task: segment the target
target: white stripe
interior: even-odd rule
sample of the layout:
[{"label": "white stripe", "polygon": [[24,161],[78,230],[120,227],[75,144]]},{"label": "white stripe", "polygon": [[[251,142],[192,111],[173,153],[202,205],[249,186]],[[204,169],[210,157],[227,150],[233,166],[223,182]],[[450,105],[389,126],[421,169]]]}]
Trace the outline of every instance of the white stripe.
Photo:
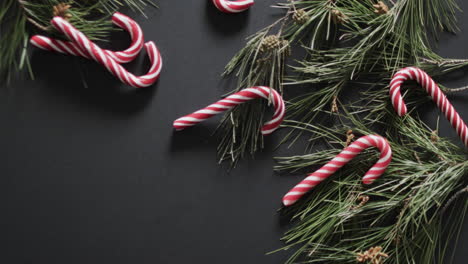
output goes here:
[{"label": "white stripe", "polygon": [[330,174],[335,172],[330,170],[324,169],[320,169],[315,172],[320,173],[329,173]]},{"label": "white stripe", "polygon": [[343,162],[347,162],[352,159],[349,158],[336,157],[331,160],[333,161]]},{"label": "white stripe", "polygon": [[231,97],[230,96],[226,98],[221,100],[223,102],[235,104],[240,104],[244,102],[242,102],[234,101],[227,99]]},{"label": "white stripe", "polygon": [[318,181],[320,182],[324,180],[324,178],[319,177],[311,175],[305,178],[307,179],[304,180],[309,181]]},{"label": "white stripe", "polygon": [[207,119],[198,119],[193,117],[187,116],[180,118],[176,121],[182,121],[197,122],[201,122]]},{"label": "white stripe", "polygon": [[371,146],[372,145],[366,138],[362,137],[358,139],[358,141],[367,145],[367,146]]},{"label": "white stripe", "polygon": [[354,143],[350,145],[350,147],[360,149],[361,150],[365,148],[366,147],[363,147],[357,144]]},{"label": "white stripe", "polygon": [[218,111],[207,109],[202,109],[197,111],[194,113],[199,114],[208,114],[215,115],[223,112],[225,111]]},{"label": "white stripe", "polygon": [[[77,54],[70,49],[65,42],[58,40],[57,39],[57,44],[61,45],[60,47],[66,51],[68,53],[75,56],[78,56],[78,54]],[[78,53],[81,50],[72,43],[69,43],[74,46]],[[83,57],[87,58],[84,56],[83,56]]]},{"label": "white stripe", "polygon": [[178,121],[174,122],[174,125],[181,126],[186,126],[186,127],[190,126],[194,126],[195,124],[186,123],[176,122]]},{"label": "white stripe", "polygon": [[311,188],[317,185],[314,185],[301,183],[297,185],[293,188]]},{"label": "white stripe", "polygon": [[[59,47],[58,47],[55,45],[53,43],[49,38],[41,37],[43,41],[47,43],[52,48],[56,51],[60,52],[61,53],[66,53]],[[73,51],[72,53],[71,51],[70,54],[74,55]]]},{"label": "white stripe", "polygon": [[213,104],[207,107],[213,107],[225,109],[229,109],[235,107],[233,106],[229,106],[223,105],[217,103]]},{"label": "white stripe", "polygon": [[290,195],[300,195],[306,193],[306,192],[292,191],[290,192],[289,193],[288,191],[287,196]]},{"label": "white stripe", "polygon": [[253,98],[240,95],[236,94],[234,94],[229,96],[226,98],[233,99],[248,100],[252,100]]},{"label": "white stripe", "polygon": [[358,153],[359,152],[355,152],[348,150],[344,150],[339,154],[343,154],[354,155]]}]

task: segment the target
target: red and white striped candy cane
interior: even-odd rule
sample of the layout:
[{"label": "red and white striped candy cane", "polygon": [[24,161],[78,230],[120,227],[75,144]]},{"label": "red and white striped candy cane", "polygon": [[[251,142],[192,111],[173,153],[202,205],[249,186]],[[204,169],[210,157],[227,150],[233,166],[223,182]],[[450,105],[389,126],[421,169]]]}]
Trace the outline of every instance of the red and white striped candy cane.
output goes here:
[{"label": "red and white striped candy cane", "polygon": [[466,124],[459,115],[438,86],[427,73],[420,69],[415,67],[407,67],[397,72],[393,77],[390,84],[390,94],[392,103],[399,116],[404,116],[407,112],[407,108],[401,94],[400,90],[401,84],[407,80],[416,80],[430,95],[439,108],[449,121],[467,148],[468,146],[468,128]]},{"label": "red and white striped candy cane", "polygon": [[235,1],[223,0],[212,0],[217,9],[218,9],[223,12],[228,13],[238,13],[246,10],[251,6],[254,4],[254,0],[239,0]]},{"label": "red and white striped candy cane", "polygon": [[386,139],[378,135],[369,135],[361,137],[346,148],[339,154],[329,162],[318,170],[311,174],[288,192],[283,198],[283,204],[287,206],[291,205],[298,201],[304,194],[308,192],[321,182],[333,174],[365,149],[373,146],[378,148],[381,153],[380,157],[376,164],[363,176],[363,184],[370,184],[384,173],[391,161],[392,157],[392,151],[390,146]]},{"label": "red and white striped candy cane", "polygon": [[[113,23],[129,32],[131,37],[132,42],[130,47],[123,51],[117,51],[103,50],[106,54],[112,58],[118,63],[127,63],[134,60],[141,50],[143,46],[144,42],[143,32],[137,23],[130,18],[120,13],[116,12],[112,18]],[[39,35],[35,35],[30,39],[31,44],[42,49],[76,56],[80,56],[91,59],[87,53],[81,49],[76,43],[72,42],[59,40]]]},{"label": "red and white striped candy cane", "polygon": [[54,27],[60,32],[67,36],[71,40],[76,43],[81,50],[89,57],[103,65],[115,76],[124,83],[137,88],[146,87],[151,85],[158,79],[162,66],[162,61],[160,53],[153,42],[147,42],[145,46],[151,62],[151,67],[147,74],[142,76],[136,76],[130,73],[110,56],[105,53],[105,51],[91,41],[82,33],[61,17],[54,17],[51,22]]},{"label": "red and white striped candy cane", "polygon": [[213,116],[233,108],[238,105],[251,100],[258,98],[270,99],[275,109],[272,119],[264,124],[261,130],[262,135],[266,135],[270,134],[278,128],[284,118],[285,112],[285,104],[280,94],[270,87],[258,86],[256,87],[246,88],[204,108],[193,113],[180,118],[174,121],[173,125],[176,130],[182,130],[188,127],[193,126]]}]

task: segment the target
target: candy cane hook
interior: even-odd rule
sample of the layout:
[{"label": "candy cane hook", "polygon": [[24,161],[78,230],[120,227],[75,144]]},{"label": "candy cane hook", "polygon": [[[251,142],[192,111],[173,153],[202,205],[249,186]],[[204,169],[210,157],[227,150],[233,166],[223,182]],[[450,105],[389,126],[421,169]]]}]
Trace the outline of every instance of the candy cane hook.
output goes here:
[{"label": "candy cane hook", "polygon": [[137,88],[150,86],[158,79],[162,66],[162,61],[160,53],[153,42],[147,42],[145,45],[151,63],[151,67],[147,74],[138,77],[130,73],[113,59],[113,58],[105,53],[105,51],[91,41],[82,33],[61,17],[54,17],[51,22],[54,27],[60,32],[67,36],[71,40],[76,43],[85,54],[91,58],[104,66],[115,76],[119,78],[119,80],[126,84]]},{"label": "candy cane hook", "polygon": [[271,101],[275,109],[272,119],[264,124],[261,130],[262,135],[266,135],[270,134],[278,128],[284,118],[285,112],[285,105],[281,96],[275,90],[268,87],[260,86],[249,88],[244,89],[202,109],[178,119],[174,121],[173,125],[176,130],[182,130],[188,127],[193,126],[215,115],[219,114],[247,101],[259,98],[263,98]]},{"label": "candy cane hook", "polygon": [[217,9],[223,12],[228,13],[238,13],[246,10],[251,7],[254,3],[254,0],[239,0],[235,1],[223,0],[212,0]]},{"label": "candy cane hook", "polygon": [[363,184],[370,184],[384,173],[391,161],[392,157],[392,151],[390,146],[386,139],[378,135],[368,135],[360,138],[354,142],[329,162],[318,170],[311,174],[288,192],[283,198],[283,204],[286,206],[290,206],[299,200],[304,194],[308,192],[321,182],[333,174],[365,149],[372,147],[377,147],[381,153],[380,157],[376,164],[363,176]]},{"label": "candy cane hook", "polygon": [[[129,32],[132,42],[130,47],[123,51],[117,51],[103,50],[105,54],[111,57],[119,64],[126,63],[133,61],[142,49],[144,42],[142,30],[136,22],[127,16],[117,12],[113,14],[112,20],[114,24]],[[55,39],[40,35],[35,35],[30,40],[31,44],[42,49],[76,56],[80,56],[89,59],[91,59],[87,53],[80,48],[75,42],[65,41]]]},{"label": "candy cane hook", "polygon": [[402,83],[408,80],[414,80],[424,88],[430,95],[439,108],[449,121],[467,148],[468,146],[468,128],[466,124],[455,110],[454,108],[447,98],[438,86],[427,73],[420,69],[415,67],[407,67],[397,72],[393,77],[390,84],[390,94],[392,103],[399,116],[404,116],[407,112],[407,108],[401,94],[400,90]]}]

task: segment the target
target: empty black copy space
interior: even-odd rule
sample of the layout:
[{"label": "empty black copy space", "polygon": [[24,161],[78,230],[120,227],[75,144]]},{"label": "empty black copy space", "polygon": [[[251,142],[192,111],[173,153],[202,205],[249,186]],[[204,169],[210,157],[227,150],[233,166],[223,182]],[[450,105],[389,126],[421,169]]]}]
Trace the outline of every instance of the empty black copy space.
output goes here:
[{"label": "empty black copy space", "polygon": [[[217,138],[210,136],[220,118],[215,118],[183,132],[174,132],[171,125],[174,119],[213,102],[235,85],[235,80],[223,80],[220,76],[226,63],[243,46],[246,37],[274,20],[278,11],[270,8],[271,1],[259,1],[247,12],[235,15],[222,14],[206,1],[157,1],[160,9],[146,9],[148,18],[123,10],[139,22],[144,31],[146,40],[154,40],[162,53],[164,64],[160,80],[152,87],[135,91],[121,84],[100,66],[93,62],[33,49],[31,58],[36,80],[25,77],[18,78],[9,87],[0,89],[0,170],[1,174],[0,195],[0,264],[100,264],[233,263],[283,263],[292,250],[269,255],[264,254],[283,246],[279,239],[289,226],[277,213],[282,195],[303,177],[299,175],[276,175],[272,169],[278,135],[268,139],[266,149],[251,159],[245,159],[232,172],[218,165],[216,158]],[[467,59],[468,15],[460,15],[461,33],[456,36],[443,33],[438,50],[442,56]],[[468,224],[467,222],[454,257],[457,264],[466,263],[468,254],[464,249],[468,243]],[[468,93],[450,98],[464,119],[468,121]],[[144,51],[138,60],[125,67],[141,75],[149,66]],[[123,31],[112,34],[111,48],[121,49],[128,45],[128,36]],[[468,79],[463,72],[445,84],[454,87],[468,83]],[[448,123],[443,120],[441,134],[457,139]],[[436,107],[431,107],[424,118],[433,125],[437,114]],[[287,150],[292,154],[302,154],[302,148]],[[468,11],[468,3],[462,2],[462,8]]]}]

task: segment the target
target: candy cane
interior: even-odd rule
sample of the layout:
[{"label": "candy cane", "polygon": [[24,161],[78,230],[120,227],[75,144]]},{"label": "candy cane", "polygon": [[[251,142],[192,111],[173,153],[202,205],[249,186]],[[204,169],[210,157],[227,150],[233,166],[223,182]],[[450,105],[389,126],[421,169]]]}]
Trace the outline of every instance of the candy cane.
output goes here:
[{"label": "candy cane", "polygon": [[[103,50],[105,54],[111,57],[118,63],[127,63],[134,60],[141,50],[143,46],[144,42],[142,30],[136,22],[130,18],[120,13],[116,12],[112,18],[113,23],[129,32],[131,37],[132,42],[130,47],[124,51],[117,51]],[[59,40],[40,35],[36,35],[31,38],[30,42],[35,46],[42,49],[77,56],[79,56],[91,59],[76,43],[72,42]]]},{"label": "candy cane", "polygon": [[239,0],[235,1],[221,0],[212,0],[217,9],[218,9],[223,12],[228,13],[238,13],[246,10],[251,6],[254,4],[254,0]]},{"label": "candy cane", "polygon": [[376,164],[363,176],[363,184],[370,184],[384,173],[391,161],[392,157],[392,151],[390,146],[386,139],[378,135],[368,135],[360,138],[354,142],[329,162],[318,170],[311,174],[287,193],[283,198],[283,204],[287,206],[291,205],[298,201],[303,195],[312,189],[321,182],[333,174],[365,149],[373,146],[378,148],[381,153],[380,157]]},{"label": "candy cane", "polygon": [[468,128],[465,122],[464,122],[438,86],[427,73],[416,67],[407,67],[397,72],[393,77],[390,84],[390,94],[392,103],[399,116],[404,116],[407,112],[407,108],[400,92],[400,88],[403,82],[407,80],[416,80],[430,95],[439,108],[449,121],[467,148],[468,146]]},{"label": "candy cane", "polygon": [[266,135],[270,134],[278,128],[284,118],[285,110],[285,105],[281,96],[275,90],[268,87],[258,86],[257,87],[247,88],[231,95],[219,101],[193,113],[180,118],[174,121],[173,125],[176,130],[181,130],[201,122],[213,116],[233,108],[238,105],[250,100],[258,98],[270,99],[275,109],[272,119],[264,124],[261,130],[262,135]]},{"label": "candy cane", "polygon": [[160,53],[153,42],[147,42],[145,46],[151,62],[151,67],[147,74],[138,77],[130,73],[118,63],[110,56],[105,53],[101,48],[92,42],[82,33],[61,17],[54,17],[51,22],[54,27],[60,32],[67,36],[71,40],[77,44],[79,48],[83,51],[85,55],[103,65],[115,76],[124,83],[137,88],[150,86],[158,79],[162,66],[162,61]]}]

